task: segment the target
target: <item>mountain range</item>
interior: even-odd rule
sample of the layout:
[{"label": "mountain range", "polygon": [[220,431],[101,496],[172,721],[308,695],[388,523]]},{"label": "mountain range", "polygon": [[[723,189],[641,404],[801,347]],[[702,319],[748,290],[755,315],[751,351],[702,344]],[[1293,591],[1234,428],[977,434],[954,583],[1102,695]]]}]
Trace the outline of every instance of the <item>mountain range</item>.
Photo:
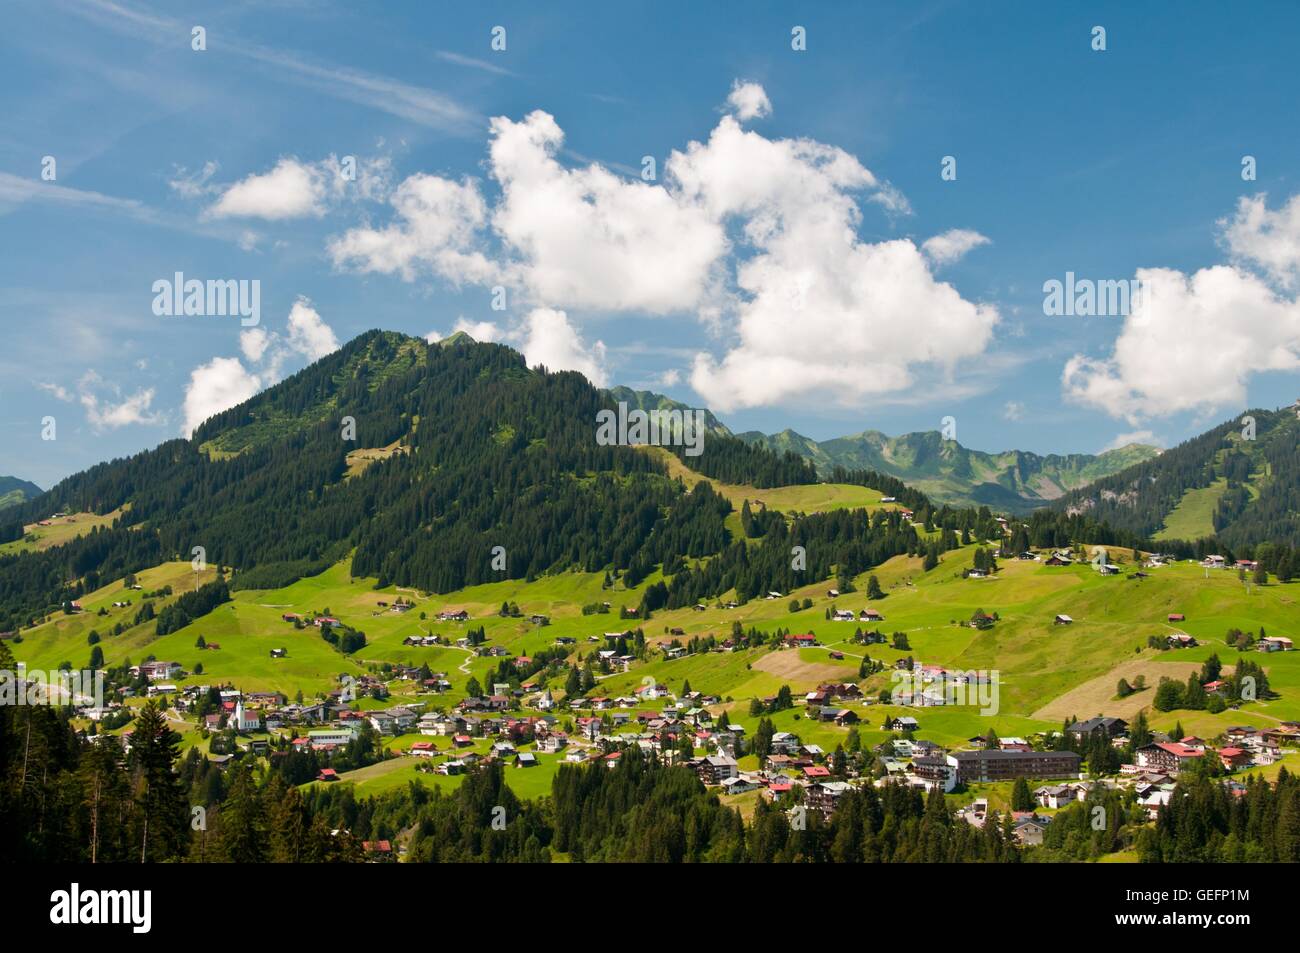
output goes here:
[{"label": "mountain range", "polygon": [[[1135,443],[1099,454],[1040,454],[1017,450],[992,453],[970,449],[931,430],[892,437],[874,429],[819,442],[789,429],[770,435],[755,430],[734,434],[708,410],[703,411],[708,433],[736,437],[751,445],[763,447],[778,454],[793,453],[813,464],[822,478],[831,479],[836,468],[848,470],[873,470],[899,479],[939,502],[957,506],[985,505],[1000,511],[1022,514],[1056,500],[1066,493],[1159,456],[1159,448]],[[689,409],[687,405],[656,393],[615,386],[609,392],[612,398],[639,409]]]}]

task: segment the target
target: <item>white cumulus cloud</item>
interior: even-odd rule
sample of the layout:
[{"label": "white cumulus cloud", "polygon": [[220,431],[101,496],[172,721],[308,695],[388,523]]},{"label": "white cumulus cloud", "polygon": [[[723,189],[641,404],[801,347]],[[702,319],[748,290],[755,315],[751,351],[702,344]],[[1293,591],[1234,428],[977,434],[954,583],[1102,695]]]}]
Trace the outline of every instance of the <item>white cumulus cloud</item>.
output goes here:
[{"label": "white cumulus cloud", "polygon": [[745,121],[770,115],[772,109],[770,101],[763,87],[756,83],[736,80],[726,102],[739,120]]},{"label": "white cumulus cloud", "polygon": [[519,259],[515,270],[534,300],[555,307],[603,309],[661,314],[697,307],[709,287],[712,267],[726,247],[724,228],[706,210],[664,186],[621,177],[596,164],[578,169],[563,168],[553,155],[563,142],[563,133],[551,115],[536,110],[519,123],[501,117],[492,120],[491,170],[503,194],[492,215],[492,225],[507,249]]},{"label": "white cumulus cloud", "polygon": [[272,339],[270,334],[264,329],[259,326],[241,331],[240,340],[241,350],[247,360],[253,362],[260,361],[270,344]]},{"label": "white cumulus cloud", "polygon": [[208,184],[217,165],[208,163],[200,175],[187,176],[182,168],[169,185],[188,198],[216,191],[220,195],[204,214],[214,218],[255,218],[274,221],[323,216],[332,205],[347,198],[372,201],[384,197],[390,189],[391,161],[385,157],[374,158],[338,157],[332,154],[318,162],[308,162],[293,156],[281,157],[270,171],[252,174],[224,188]]},{"label": "white cumulus cloud", "polygon": [[522,325],[512,336],[531,367],[545,366],[550,371],[567,370],[579,371],[596,387],[606,387],[610,381],[605,368],[606,350],[604,343],[598,340],[588,345],[563,311],[546,308],[537,308],[529,312]]},{"label": "white cumulus cloud", "polygon": [[203,422],[216,414],[235,406],[252,397],[261,389],[262,383],[258,376],[248,371],[236,357],[218,357],[192,370],[184,399],[182,433],[188,437]]},{"label": "white cumulus cloud", "polygon": [[[594,162],[572,169],[557,160],[565,135],[553,117],[539,109],[518,120],[492,119],[487,170],[498,191],[489,198],[482,183],[417,173],[398,186],[391,199],[395,214],[388,224],[355,228],[331,241],[328,251],[337,267],[397,275],[408,282],[426,273],[458,284],[503,284],[532,311],[516,334],[528,342],[533,324],[548,326],[547,340],[564,340],[572,312],[594,311],[651,315],[693,313],[715,333],[725,351],[697,354],[690,382],[703,396],[722,409],[778,403],[790,398],[823,393],[848,404],[909,386],[918,364],[946,373],[986,349],[999,316],[995,308],[967,300],[932,271],[988,240],[974,231],[948,231],[921,248],[909,240],[870,242],[857,237],[865,204],[878,205],[891,215],[910,212],[906,198],[842,149],[808,139],[771,139],[742,127],[741,120],[766,115],[772,107],[761,85],[737,81],[728,98],[729,109],[707,139],[671,153],[658,183],[625,178]],[[596,346],[571,349],[590,361]]]},{"label": "white cumulus cloud", "polygon": [[1233,266],[1217,265],[1188,275],[1173,269],[1139,269],[1136,275],[1144,290],[1123,325],[1110,354],[1099,359],[1076,353],[1065,365],[1062,376],[1064,395],[1074,403],[1100,408],[1112,416],[1134,423],[1145,417],[1161,417],[1184,411],[1205,413],[1246,403],[1248,379],[1259,372],[1300,370],[1300,302],[1279,295],[1259,276]]},{"label": "white cumulus cloud", "polygon": [[287,321],[287,334],[283,336],[260,327],[246,329],[240,333],[240,350],[243,357],[218,357],[192,370],[184,397],[182,434],[188,438],[198,426],[212,416],[247,400],[264,388],[276,383],[282,377],[284,365],[296,355],[314,362],[338,349],[339,343],[333,330],[324,321],[308,299],[300,296],[291,308]]},{"label": "white cumulus cloud", "polygon": [[1295,195],[1280,208],[1274,211],[1267,209],[1266,196],[1240,197],[1233,218],[1220,220],[1224,241],[1235,260],[1262,268],[1269,277],[1286,289],[1293,289],[1300,278],[1300,194]]},{"label": "white cumulus cloud", "polygon": [[274,221],[309,216],[321,216],[325,213],[326,181],[317,169],[292,157],[283,157],[270,172],[250,175],[225,189],[208,211],[213,218],[260,218]]},{"label": "white cumulus cloud", "polygon": [[288,343],[293,350],[313,361],[325,356],[339,349],[340,345],[332,329],[326,324],[307,298],[299,296],[291,309],[288,318]]},{"label": "white cumulus cloud", "polygon": [[111,430],[134,424],[154,424],[162,420],[161,415],[150,411],[155,394],[154,388],[144,388],[125,396],[117,385],[107,382],[93,371],[89,371],[78,381],[78,399],[86,413],[87,420],[95,431]]},{"label": "white cumulus cloud", "polygon": [[397,275],[410,282],[422,268],[457,285],[466,282],[484,284],[497,279],[500,270],[476,247],[480,242],[480,231],[486,222],[487,208],[476,181],[468,179],[458,182],[427,174],[414,174],[399,185],[390,198],[397,220],[383,228],[357,227],[330,242],[328,250],[336,266],[350,266],[358,270]]},{"label": "white cumulus cloud", "polygon": [[975,231],[962,229],[953,229],[924,241],[921,248],[927,258],[936,265],[944,265],[957,261],[971,250],[991,242],[987,237]]},{"label": "white cumulus cloud", "polygon": [[685,192],[722,219],[739,218],[743,241],[752,254],[738,261],[735,280],[740,292],[730,328],[737,342],[720,360],[705,352],[696,356],[690,383],[712,405],[724,410],[765,405],[819,393],[841,404],[859,404],[869,396],[900,390],[912,383],[914,365],[934,364],[950,370],[960,361],[984,352],[999,316],[995,308],[965,300],[951,285],[934,279],[929,260],[911,240],[864,242],[856,235],[862,212],[856,196],[875,197],[882,187],[877,177],[844,150],[807,140],[771,140],[742,128],[732,117],[724,117],[706,144],[696,143],[671,157],[668,168]]}]

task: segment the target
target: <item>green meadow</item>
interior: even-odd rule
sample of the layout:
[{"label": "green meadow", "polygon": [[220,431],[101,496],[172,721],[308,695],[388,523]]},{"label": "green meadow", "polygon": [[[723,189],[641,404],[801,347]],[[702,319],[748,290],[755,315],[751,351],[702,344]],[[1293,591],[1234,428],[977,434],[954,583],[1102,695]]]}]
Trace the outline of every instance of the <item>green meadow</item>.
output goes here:
[{"label": "green meadow", "polygon": [[[153,621],[131,626],[143,595],[116,581],[85,597],[80,615],[57,615],[23,633],[14,653],[31,668],[84,667],[91,651],[86,635],[97,629],[107,663],[176,660],[191,674],[179,684],[231,684],[244,690],[320,697],[337,687],[340,674],[356,675],[387,663],[422,664],[446,673],[453,687],[443,695],[416,694],[398,682],[389,700],[362,699],[365,709],[418,700],[447,709],[462,698],[471,675],[482,683],[501,660],[453,647],[406,646],[403,638],[431,633],[454,640],[482,625],[488,642],[517,657],[553,647],[558,636],[572,637],[571,662],[603,646],[602,634],[642,626],[651,647],[697,636],[726,637],[733,625],[816,634],[818,647],[714,652],[668,661],[657,650],[627,671],[601,676],[592,696],[620,697],[654,681],[679,694],[684,686],[721,697],[731,722],[756,729],[749,705],[788,684],[797,697],[828,681],[859,681],[872,702],[892,684],[895,661],[910,656],[922,664],[998,673],[999,691],[992,714],[973,706],[917,708],[854,703],[863,744],[881,742],[885,717],[907,713],[919,718],[921,737],[952,747],[992,728],[1005,737],[1058,728],[1063,718],[1113,714],[1128,718],[1149,704],[1160,676],[1184,679],[1214,651],[1230,669],[1238,655],[1222,642],[1229,627],[1296,637],[1300,583],[1246,588],[1232,571],[1209,572],[1187,563],[1149,570],[1148,579],[1132,579],[1131,553],[1112,552],[1125,573],[1105,578],[1085,564],[1052,568],[1039,561],[1004,560],[993,578],[961,578],[973,559],[973,546],[945,553],[939,565],[926,573],[919,558],[897,557],[874,570],[886,597],[867,602],[867,573],[855,580],[858,591],[831,598],[826,580],[727,610],[720,599],[699,612],[691,608],[657,612],[647,623],[619,619],[619,608],[638,606],[644,587],[663,577],[654,573],[637,587],[604,586],[605,574],[566,572],[532,580],[508,580],[437,595],[392,587],[377,589],[373,579],[351,577],[349,560],[278,590],[236,590],[231,601],[177,632],[157,638]],[[1300,718],[1300,653],[1250,654],[1265,665],[1279,698],[1247,704],[1238,711],[1150,713],[1154,727],[1213,737],[1232,724],[1266,725]],[[821,509],[879,503],[879,494],[861,488],[822,485],[768,490],[727,488],[780,509]],[[417,782],[452,787],[459,780],[416,770],[415,759],[406,756],[356,771],[344,780],[369,793]],[[347,657],[320,638],[319,630],[282,621],[285,613],[332,615],[367,635],[367,646]],[[175,561],[138,574],[145,591],[172,585],[173,597],[155,600],[155,609],[214,576]],[[846,738],[847,729],[810,720],[801,707],[774,715],[775,726],[831,751]],[[546,792],[561,757],[543,754],[539,768],[509,770],[510,784],[524,797]],[[1193,650],[1159,651],[1147,647],[1148,636],[1187,631],[1203,643]],[[906,633],[908,648],[852,643],[857,628]],[[869,605],[885,616],[881,623],[833,622],[825,618],[831,608],[861,610]],[[1145,675],[1149,689],[1122,701],[1114,698],[1117,678]],[[978,608],[999,615],[993,628],[979,631],[964,624]],[[862,682],[858,673],[864,654],[887,666]],[[464,609],[468,622],[437,622],[438,612]],[[611,602],[610,613],[583,615],[584,605]],[[522,618],[499,615],[503,601],[518,604]],[[400,615],[389,608],[400,595],[415,607]],[[790,612],[790,599],[812,599],[812,608]],[[414,738],[387,739],[392,750],[404,750]],[[1057,613],[1072,616],[1072,625],[1053,625]],[[549,616],[549,626],[529,622],[532,613]],[[187,729],[187,744],[200,744],[198,731]],[[1187,617],[1175,626],[1166,621],[1175,611]],[[118,636],[108,634],[120,620],[127,628]],[[287,658],[270,658],[274,648],[286,648]],[[562,724],[573,716],[565,709],[556,709]],[[548,686],[562,695],[562,677]]]}]

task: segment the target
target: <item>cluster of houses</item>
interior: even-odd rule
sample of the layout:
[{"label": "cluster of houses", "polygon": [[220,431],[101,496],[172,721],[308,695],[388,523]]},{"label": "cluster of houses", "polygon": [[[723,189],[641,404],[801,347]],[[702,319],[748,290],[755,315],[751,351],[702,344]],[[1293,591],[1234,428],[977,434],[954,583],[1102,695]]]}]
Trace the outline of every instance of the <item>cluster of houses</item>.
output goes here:
[{"label": "cluster of houses", "polygon": [[865,608],[856,614],[851,610],[834,610],[831,617],[833,621],[860,622],[879,622],[884,621],[884,617],[879,611],[869,608]]},{"label": "cluster of houses", "polygon": [[146,691],[148,697],[176,694],[178,689],[172,680],[182,678],[185,673],[180,663],[173,661],[151,661],[142,663],[129,669],[130,674],[137,678],[142,676],[148,680],[149,684]]},{"label": "cluster of houses", "polygon": [[1224,557],[1220,555],[1207,555],[1202,560],[1200,565],[1207,569],[1239,569],[1253,572],[1257,567],[1257,562],[1243,559],[1230,562]]},{"label": "cluster of houses", "polygon": [[[1021,846],[1034,846],[1043,844],[1043,837],[1052,819],[1050,815],[1041,815],[1034,811],[1012,811],[1011,815],[1013,836]],[[981,830],[989,817],[989,806],[987,798],[980,798],[959,810],[957,816]]]},{"label": "cluster of houses", "polygon": [[[994,681],[992,672],[971,670],[952,670],[936,665],[921,665],[913,661],[910,677],[899,683],[891,692],[891,703],[911,707],[932,707],[967,703],[968,698],[975,698],[980,686],[990,686]],[[898,669],[907,670],[907,659],[902,659],[895,663]]]}]

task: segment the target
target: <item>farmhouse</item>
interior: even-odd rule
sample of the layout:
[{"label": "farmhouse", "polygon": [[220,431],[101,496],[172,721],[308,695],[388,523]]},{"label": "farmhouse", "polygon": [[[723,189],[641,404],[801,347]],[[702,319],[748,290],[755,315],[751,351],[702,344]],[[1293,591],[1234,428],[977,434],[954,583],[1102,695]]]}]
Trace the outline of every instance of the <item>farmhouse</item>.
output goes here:
[{"label": "farmhouse", "polygon": [[919,730],[919,724],[915,718],[911,716],[900,716],[896,717],[886,717],[881,727],[887,731],[914,732]]},{"label": "farmhouse", "polygon": [[1068,625],[1072,624],[1074,620],[1069,615],[1059,614],[1054,617],[1054,625]]},{"label": "farmhouse", "polygon": [[1079,785],[1071,784],[1060,784],[1040,787],[1034,791],[1034,796],[1037,802],[1044,808],[1059,809],[1081,798],[1083,790]]},{"label": "farmhouse", "polygon": [[1196,647],[1198,643],[1196,639],[1190,635],[1183,633],[1172,633],[1167,638],[1167,644],[1173,649]]},{"label": "farmhouse", "polygon": [[1185,615],[1182,613],[1169,613],[1166,620],[1171,623],[1176,622],[1181,622],[1185,621]]},{"label": "farmhouse", "polygon": [[1229,746],[1220,749],[1217,753],[1225,769],[1232,770],[1250,766],[1252,762],[1252,755],[1245,749],[1233,746]]},{"label": "farmhouse", "polygon": [[762,785],[752,777],[741,777],[740,776],[725,779],[720,783],[724,793],[734,795],[748,792],[758,788]]},{"label": "farmhouse", "polygon": [[543,753],[556,754],[563,750],[567,745],[567,736],[562,732],[556,732],[539,738],[536,744],[537,751]]},{"label": "farmhouse", "polygon": [[1267,652],[1286,651],[1293,651],[1293,643],[1290,638],[1275,636],[1265,636],[1258,641],[1256,646],[1259,651]]},{"label": "farmhouse", "polygon": [[1013,835],[1021,845],[1027,846],[1042,845],[1043,837],[1048,820],[1033,816],[1016,820],[1013,829]]},{"label": "farmhouse", "polygon": [[1111,738],[1125,734],[1128,729],[1127,722],[1122,719],[1113,717],[1097,717],[1088,720],[1075,722],[1067,729],[1067,733],[1075,737],[1089,737],[1100,732]]},{"label": "farmhouse", "polygon": [[799,736],[789,732],[776,732],[772,737],[770,744],[773,754],[784,754],[788,755],[797,753],[801,747],[801,740]]}]

